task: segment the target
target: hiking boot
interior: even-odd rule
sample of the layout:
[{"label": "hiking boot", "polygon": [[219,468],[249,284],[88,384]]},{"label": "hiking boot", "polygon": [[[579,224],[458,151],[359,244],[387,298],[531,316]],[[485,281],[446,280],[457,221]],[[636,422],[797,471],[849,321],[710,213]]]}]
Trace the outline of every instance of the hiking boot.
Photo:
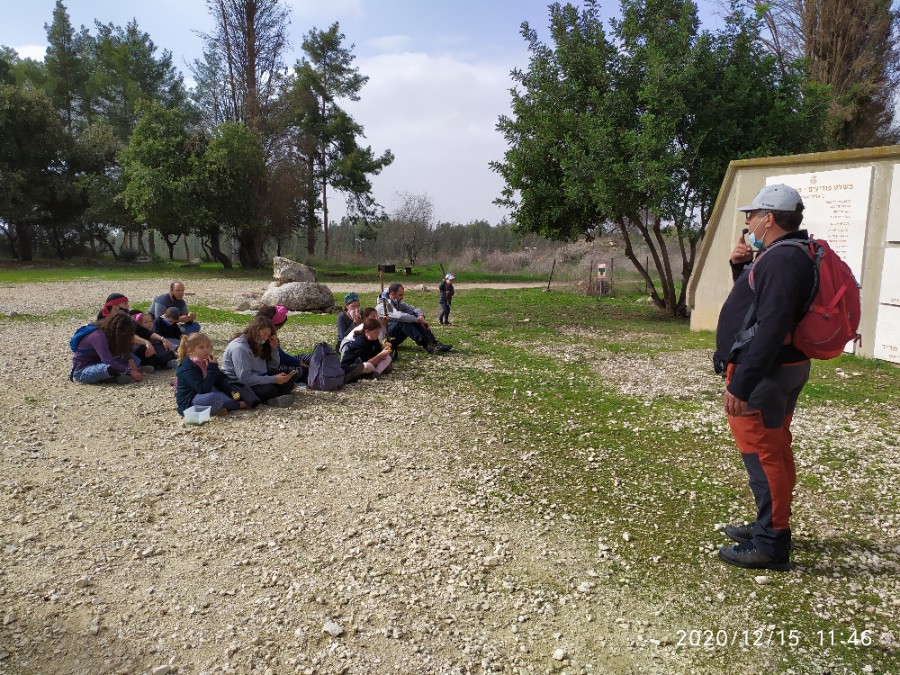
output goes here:
[{"label": "hiking boot", "polygon": [[393,369],[393,362],[386,367],[385,367],[381,374],[386,375],[391,373]]},{"label": "hiking boot", "polygon": [[719,551],[719,557],[725,562],[736,567],[755,569],[767,569],[779,571],[789,571],[791,567],[789,558],[777,559],[763,553],[749,543],[728,547],[722,547]]},{"label": "hiking boot", "polygon": [[265,403],[271,407],[284,408],[290,407],[295,402],[295,396],[288,394],[277,396],[270,399]]},{"label": "hiking boot", "polygon": [[344,375],[344,384],[350,383],[361,377],[365,372],[365,364],[361,363],[352,370]]},{"label": "hiking boot", "polygon": [[113,382],[117,384],[130,384],[136,382],[136,380],[128,374],[122,374],[113,378]]},{"label": "hiking boot", "polygon": [[227,415],[229,411],[225,408],[223,407],[210,414],[213,416],[221,417]]},{"label": "hiking boot", "polygon": [[748,543],[752,541],[753,535],[753,523],[745,525],[739,525],[729,524],[725,526],[724,531],[725,535],[734,541],[740,543]]},{"label": "hiking boot", "polygon": [[427,353],[431,354],[435,354],[439,351],[438,342],[431,342],[424,345],[423,347]]},{"label": "hiking boot", "polygon": [[153,366],[149,365],[140,365],[142,366],[138,367],[138,371],[143,374],[152,374],[155,370]]},{"label": "hiking boot", "polygon": [[175,369],[178,367],[179,363],[177,359],[173,359],[167,362],[167,369]]},{"label": "hiking boot", "polygon": [[438,341],[436,344],[437,345],[437,349],[442,352],[446,352],[452,350],[453,346],[442,343]]}]

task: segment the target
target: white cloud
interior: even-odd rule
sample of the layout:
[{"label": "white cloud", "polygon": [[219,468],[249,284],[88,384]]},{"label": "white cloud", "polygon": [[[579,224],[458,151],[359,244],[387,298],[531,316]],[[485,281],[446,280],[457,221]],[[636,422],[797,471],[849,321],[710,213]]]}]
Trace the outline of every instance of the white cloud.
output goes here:
[{"label": "white cloud", "polygon": [[365,44],[381,52],[395,52],[400,51],[408,47],[413,42],[413,38],[407,35],[387,35],[367,40]]},{"label": "white cloud", "polygon": [[21,59],[30,58],[39,61],[43,61],[46,54],[47,45],[35,45],[25,45],[14,48]]},{"label": "white cloud", "polygon": [[371,79],[362,91],[360,102],[347,105],[348,111],[364,126],[368,144],[378,153],[389,147],[396,156],[395,162],[372,180],[376,199],[385,206],[392,204],[395,192],[427,193],[433,197],[436,219],[444,221],[464,222],[484,218],[496,224],[506,212],[491,203],[503,187],[502,179],[488,168],[489,161],[501,159],[507,145],[495,128],[499,116],[509,112],[512,62],[469,63],[451,55],[438,56],[409,52],[383,55],[358,61],[359,70]]}]

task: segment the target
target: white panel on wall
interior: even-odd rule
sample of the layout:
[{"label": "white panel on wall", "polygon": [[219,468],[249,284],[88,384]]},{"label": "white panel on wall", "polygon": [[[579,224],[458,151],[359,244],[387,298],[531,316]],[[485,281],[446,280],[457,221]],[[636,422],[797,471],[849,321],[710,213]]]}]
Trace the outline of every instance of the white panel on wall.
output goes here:
[{"label": "white panel on wall", "polygon": [[900,164],[894,164],[893,170],[890,195],[889,199],[886,241],[891,242],[900,242]]},{"label": "white panel on wall", "polygon": [[862,267],[871,181],[872,167],[867,167],[768,177],[765,184],[784,183],[798,190],[805,204],[803,227],[816,237],[827,240],[832,249],[849,265],[857,280],[862,284]]},{"label": "white panel on wall", "polygon": [[879,302],[883,304],[900,306],[900,247],[886,247],[884,253],[884,261],[881,280],[881,287],[879,297]]},{"label": "white panel on wall", "polygon": [[900,307],[892,305],[880,304],[876,325],[875,334],[874,357],[900,364]]}]

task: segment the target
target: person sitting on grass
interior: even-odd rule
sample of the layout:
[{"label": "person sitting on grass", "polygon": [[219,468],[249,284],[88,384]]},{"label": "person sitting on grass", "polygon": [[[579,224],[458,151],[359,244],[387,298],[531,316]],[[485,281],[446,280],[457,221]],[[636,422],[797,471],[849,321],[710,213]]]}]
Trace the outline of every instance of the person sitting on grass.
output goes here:
[{"label": "person sitting on grass", "polygon": [[452,346],[439,342],[431,331],[422,311],[418,308],[407,304],[403,302],[405,291],[403,285],[398,282],[394,282],[389,286],[386,302],[379,302],[376,309],[380,318],[387,312],[388,322],[388,336],[397,347],[408,337],[430,354],[452,350]]},{"label": "person sitting on grass", "polygon": [[73,365],[70,380],[89,384],[110,382],[120,384],[127,384],[143,380],[143,372],[152,372],[152,367],[146,366],[138,367],[133,358],[132,347],[135,323],[128,313],[116,311],[99,321],[94,330],[81,337],[76,346],[73,355]]},{"label": "person sitting on grass", "polygon": [[274,407],[287,407],[293,404],[295,398],[289,393],[294,389],[296,373],[277,372],[280,362],[275,326],[270,319],[256,315],[250,325],[234,337],[225,350],[222,361],[222,370],[247,403],[254,406],[262,402]]},{"label": "person sitting on grass", "polygon": [[336,348],[339,350],[342,341],[346,335],[359,325],[362,321],[362,317],[360,313],[360,303],[358,294],[351,291],[344,296],[343,301],[343,309],[338,315],[336,320],[337,328],[337,335]]},{"label": "person sitting on grass", "polygon": [[210,406],[210,415],[225,415],[230,411],[249,408],[248,404],[240,399],[240,395],[219,367],[218,362],[212,351],[212,341],[203,333],[194,333],[182,337],[177,353],[178,365],[176,381],[176,403],[179,416],[183,416],[185,410],[192,406]]},{"label": "person sitting on grass", "polygon": [[390,373],[392,360],[391,353],[391,343],[385,339],[382,343],[380,339],[382,324],[377,318],[371,317],[365,320],[362,329],[346,347],[341,360],[341,366],[346,375],[345,382],[350,382],[361,377],[378,377],[382,374]]}]

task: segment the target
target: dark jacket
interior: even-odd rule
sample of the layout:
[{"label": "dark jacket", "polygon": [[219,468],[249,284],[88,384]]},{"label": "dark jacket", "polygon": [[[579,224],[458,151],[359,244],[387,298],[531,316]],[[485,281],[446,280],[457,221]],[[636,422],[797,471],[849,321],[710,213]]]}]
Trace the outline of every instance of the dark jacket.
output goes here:
[{"label": "dark jacket", "polygon": [[344,310],[338,314],[336,322],[337,326],[337,349],[339,349],[341,342],[347,334],[355,325],[351,317]]},{"label": "dark jacket", "polygon": [[454,285],[445,280],[439,284],[440,297],[439,302],[442,304],[451,304],[452,298],[455,293]]},{"label": "dark jacket", "polygon": [[177,323],[171,323],[165,320],[164,317],[160,316],[155,319],[153,326],[153,332],[167,339],[172,340],[176,343],[180,341],[182,334],[180,327]]},{"label": "dark jacket", "polygon": [[[756,297],[756,310],[751,317],[748,326],[758,323],[757,332],[751,341],[732,356],[731,361],[738,365],[728,387],[729,393],[746,402],[763,377],[782,364],[803,361],[809,358],[790,343],[790,334],[800,319],[811,294],[814,283],[814,267],[811,257],[797,246],[777,246],[778,240],[757,252],[758,265],[731,265],[735,283],[720,312],[716,337],[716,359],[727,360],[737,335],[741,331],[747,313]],[[808,239],[806,229],[784,235],[783,239]],[[751,268],[753,272],[755,292],[749,285]]]},{"label": "dark jacket", "polygon": [[341,367],[345,372],[349,372],[362,363],[367,361],[375,356],[382,351],[382,344],[377,340],[368,340],[363,332],[356,337],[348,344],[343,353],[341,361]]},{"label": "dark jacket", "polygon": [[185,409],[191,407],[194,397],[199,394],[207,393],[218,390],[230,396],[235,390],[227,378],[222,372],[217,364],[208,364],[205,379],[201,368],[190,360],[190,358],[184,357],[178,367],[176,373],[177,380],[176,397],[178,415],[182,415]]}]

